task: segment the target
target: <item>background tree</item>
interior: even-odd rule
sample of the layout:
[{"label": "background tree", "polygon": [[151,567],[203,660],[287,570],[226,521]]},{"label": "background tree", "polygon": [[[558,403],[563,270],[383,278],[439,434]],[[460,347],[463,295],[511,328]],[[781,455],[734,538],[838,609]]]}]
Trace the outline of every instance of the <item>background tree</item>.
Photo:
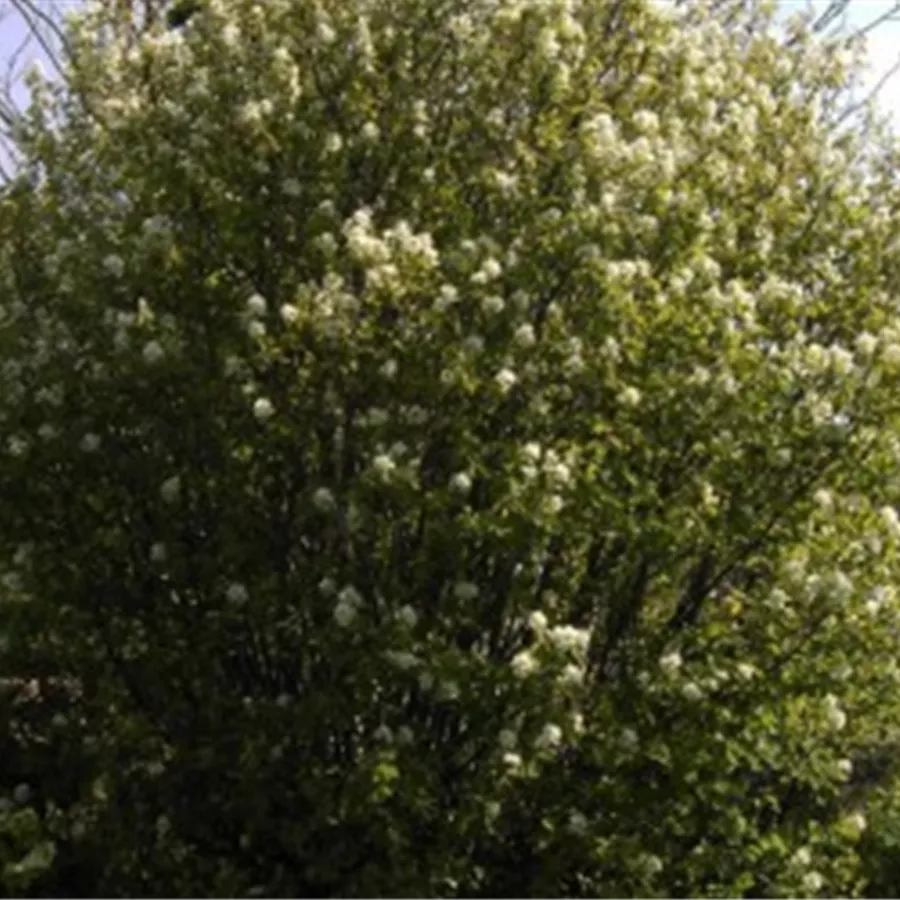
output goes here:
[{"label": "background tree", "polygon": [[896,148],[865,107],[862,132],[845,127],[854,48],[822,40],[801,16],[781,35],[767,3],[546,2],[209,0],[175,30],[161,19],[133,34],[117,6],[90,10],[67,33],[66,91],[32,78],[35,102],[16,131],[25,164],[0,206],[2,317],[0,516],[10,674],[34,673],[49,702],[9,705],[30,815],[14,857],[37,845],[47,893],[68,871],[86,893],[326,895],[854,895],[866,889],[860,850],[870,797],[889,822],[894,774],[884,760],[897,739],[897,383],[900,370]]}]

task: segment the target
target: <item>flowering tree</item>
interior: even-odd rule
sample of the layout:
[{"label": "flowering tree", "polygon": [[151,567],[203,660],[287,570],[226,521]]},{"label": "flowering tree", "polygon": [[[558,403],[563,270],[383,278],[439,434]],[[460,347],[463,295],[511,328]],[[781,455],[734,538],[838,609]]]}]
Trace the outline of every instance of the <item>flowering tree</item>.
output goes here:
[{"label": "flowering tree", "polygon": [[76,871],[91,891],[303,895],[851,895],[865,890],[860,848],[872,796],[884,821],[893,821],[892,766],[876,764],[897,741],[897,575],[900,351],[897,152],[869,116],[862,130],[845,127],[853,49],[815,39],[811,19],[775,31],[772,4],[730,1],[664,5],[642,0],[266,0],[203,0],[186,16],[155,20],[139,38],[122,33],[115,8],[91,10],[72,26],[67,90],[32,79],[36,100],[18,134],[25,167],[0,204],[2,426],[0,552],[5,571],[6,666],[38,676],[48,701],[10,704],[23,791],[8,809],[28,809],[28,866],[17,844],[7,876]]}]

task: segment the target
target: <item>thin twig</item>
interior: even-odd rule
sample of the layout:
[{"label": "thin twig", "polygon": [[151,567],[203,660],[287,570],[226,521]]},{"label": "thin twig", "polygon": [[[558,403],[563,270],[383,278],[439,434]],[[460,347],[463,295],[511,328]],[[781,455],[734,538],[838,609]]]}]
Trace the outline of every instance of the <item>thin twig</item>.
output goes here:
[{"label": "thin twig", "polygon": [[49,28],[63,50],[67,59],[71,60],[72,56],[71,50],[62,30],[49,13],[39,7],[34,0],[10,0],[13,7],[24,20],[31,34],[37,41],[60,77],[66,81],[66,74],[58,53],[38,27],[38,22]]}]

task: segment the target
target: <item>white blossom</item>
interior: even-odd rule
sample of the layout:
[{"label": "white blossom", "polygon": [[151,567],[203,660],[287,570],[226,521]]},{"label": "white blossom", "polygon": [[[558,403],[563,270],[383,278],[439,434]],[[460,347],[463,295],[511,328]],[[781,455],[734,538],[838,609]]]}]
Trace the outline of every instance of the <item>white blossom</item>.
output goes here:
[{"label": "white blossom", "polygon": [[888,585],[876,585],[871,591],[868,603],[870,611],[877,612],[887,604],[893,603],[896,595],[895,587]]},{"label": "white blossom", "polygon": [[335,620],[340,627],[347,628],[353,623],[357,616],[357,611],[355,607],[348,603],[341,601],[335,607],[333,615]]},{"label": "white blossom", "polygon": [[503,754],[502,760],[507,767],[515,771],[521,768],[523,763],[521,755],[515,752],[507,752]]},{"label": "white blossom", "polygon": [[455,286],[448,284],[443,284],[438,292],[438,297],[434,304],[436,312],[445,312],[453,305],[458,302],[459,296],[458,291]]},{"label": "white blossom", "polygon": [[564,668],[559,678],[560,684],[567,687],[578,687],[584,684],[585,676],[585,669],[581,666],[569,662]]},{"label": "white blossom", "polygon": [[656,133],[659,129],[659,118],[657,114],[650,110],[642,110],[635,111],[632,121],[636,129],[645,133]]},{"label": "white blossom", "polygon": [[682,657],[676,650],[661,657],[660,662],[660,666],[664,673],[668,675],[672,675],[678,671],[682,665]]},{"label": "white blossom", "polygon": [[223,28],[221,32],[221,38],[224,45],[230,48],[235,48],[240,44],[242,37],[241,32],[238,26],[232,22],[228,22]]},{"label": "white blossom", "polygon": [[820,488],[815,492],[814,497],[815,503],[824,509],[830,509],[833,505],[833,496],[831,492],[824,488]]},{"label": "white blossom", "polygon": [[101,442],[101,438],[96,434],[88,431],[82,438],[79,445],[81,450],[87,453],[92,453],[99,449]]},{"label": "white blossom", "polygon": [[113,253],[106,256],[103,262],[104,268],[112,275],[116,278],[121,278],[125,271],[125,263],[121,256]]},{"label": "white blossom", "polygon": [[775,454],[775,458],[779,465],[784,466],[789,465],[793,458],[793,454],[790,448],[778,448]]},{"label": "white blossom", "polygon": [[146,362],[150,364],[155,364],[162,360],[165,355],[163,348],[158,341],[152,340],[143,347],[143,357]]},{"label": "white blossom", "polygon": [[454,588],[454,596],[459,600],[464,602],[473,600],[478,596],[479,592],[478,586],[470,582],[458,582]]},{"label": "white blossom", "polygon": [[536,339],[535,331],[532,325],[528,324],[523,324],[516,329],[514,336],[515,343],[524,348],[528,348],[534,346]]},{"label": "white blossom", "polygon": [[408,671],[416,668],[419,664],[420,660],[414,653],[407,651],[389,651],[385,653],[385,657],[389,663],[402,671]]},{"label": "white blossom", "polygon": [[253,403],[253,416],[260,422],[267,422],[274,414],[274,407],[270,400],[261,396]]},{"label": "white blossom", "polygon": [[738,674],[743,680],[748,681],[752,679],[757,673],[756,667],[748,663],[742,662],[735,667]]},{"label": "white blossom", "polygon": [[857,337],[855,343],[856,350],[863,358],[867,358],[871,357],[877,348],[878,340],[875,336],[867,332],[862,332]]},{"label": "white blossom", "polygon": [[346,585],[341,591],[338,597],[339,602],[344,603],[358,609],[363,603],[363,597],[353,585]]},{"label": "white blossom", "polygon": [[181,485],[179,476],[172,476],[163,482],[161,489],[161,495],[164,501],[171,503],[176,501],[180,495]]},{"label": "white blossom", "polygon": [[883,359],[886,366],[891,369],[897,368],[900,364],[900,344],[895,343],[891,343],[883,350]]},{"label": "white blossom", "polygon": [[413,607],[407,604],[401,607],[397,612],[397,620],[407,628],[414,628],[418,621],[418,616]]},{"label": "white blossom", "polygon": [[822,875],[814,870],[805,874],[803,878],[803,887],[805,892],[815,894],[820,892],[824,885],[824,879]]},{"label": "white blossom", "polygon": [[299,318],[299,309],[295,306],[291,304],[283,304],[280,309],[280,316],[285,325],[289,326],[297,322]]},{"label": "white blossom", "polygon": [[514,676],[519,679],[524,679],[534,674],[539,669],[539,664],[537,659],[534,654],[527,650],[522,650],[515,655],[511,662],[511,668]]},{"label": "white blossom", "polygon": [[493,173],[494,182],[501,193],[508,195],[513,195],[517,188],[519,179],[515,174],[498,170]]},{"label": "white blossom", "polygon": [[272,101],[265,99],[260,101],[250,100],[244,103],[238,108],[237,115],[238,119],[243,125],[251,127],[258,126],[266,116],[270,115],[273,108]]},{"label": "white blossom", "polygon": [[167,551],[165,546],[162,542],[157,542],[152,544],[150,550],[150,558],[153,563],[164,563],[167,558]]},{"label": "white blossom", "polygon": [[897,511],[893,506],[885,506],[880,509],[880,514],[882,521],[892,536],[896,536],[900,535],[900,516]]},{"label": "white blossom", "polygon": [[507,393],[516,383],[518,379],[514,371],[508,368],[504,368],[499,371],[495,377],[495,380],[503,393]]},{"label": "white blossom", "polygon": [[572,476],[570,467],[566,464],[562,462],[555,462],[546,467],[546,471],[551,480],[562,486],[568,485]]},{"label": "white blossom", "polygon": [[257,293],[254,293],[247,301],[247,309],[250,314],[254,316],[264,316],[267,310],[267,302],[264,297]]},{"label": "white blossom", "polygon": [[248,600],[249,596],[247,589],[242,583],[234,582],[228,586],[226,593],[226,597],[229,602],[235,604],[243,604]]},{"label": "white blossom", "polygon": [[620,392],[618,398],[620,403],[624,406],[633,408],[640,404],[642,398],[640,391],[636,388],[632,386],[628,386]]},{"label": "white blossom", "polygon": [[825,699],[826,713],[827,720],[830,726],[836,731],[842,730],[847,725],[847,715],[840,707],[838,699],[834,695],[828,694]]},{"label": "white blossom", "polygon": [[381,724],[375,731],[373,735],[374,739],[380,743],[389,744],[394,741],[394,734],[391,728],[385,724]]},{"label": "white blossom", "polygon": [[852,354],[844,348],[837,346],[830,347],[830,360],[833,371],[840,375],[848,375],[854,368],[854,364]]},{"label": "white blossom", "polygon": [[472,485],[472,478],[465,472],[457,472],[451,478],[449,484],[451,492],[463,496],[467,495],[471,491]]},{"label": "white blossom", "polygon": [[551,723],[547,723],[544,727],[535,741],[535,748],[539,750],[549,750],[554,749],[560,745],[562,741],[562,730],[558,725]]},{"label": "white blossom", "polygon": [[373,459],[372,466],[377,476],[383,480],[388,480],[394,472],[396,468],[396,464],[392,458],[385,454],[379,454]]},{"label": "white blossom", "polygon": [[370,427],[379,428],[387,424],[389,420],[389,414],[383,409],[376,407],[370,407],[364,419],[360,416],[360,423]]},{"label": "white blossom", "polygon": [[583,657],[589,647],[591,636],[590,629],[584,629],[569,625],[558,625],[549,629],[547,633],[547,640],[557,650],[564,653],[572,653],[579,657]]},{"label": "white blossom", "polygon": [[570,831],[577,835],[581,835],[585,834],[588,828],[588,821],[584,814],[576,810],[570,813],[568,825]]},{"label": "white blossom", "polygon": [[488,258],[481,265],[480,271],[483,272],[488,280],[494,280],[500,277],[502,273],[502,266],[495,258]]},{"label": "white blossom", "polygon": [[316,508],[323,512],[327,512],[336,508],[336,502],[333,493],[326,487],[320,487],[314,492],[313,499],[313,503]]}]

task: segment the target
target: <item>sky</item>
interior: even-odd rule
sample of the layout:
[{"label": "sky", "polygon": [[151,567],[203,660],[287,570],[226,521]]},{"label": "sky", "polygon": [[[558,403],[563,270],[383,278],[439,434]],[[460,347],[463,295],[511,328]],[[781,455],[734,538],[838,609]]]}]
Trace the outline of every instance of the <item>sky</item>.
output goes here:
[{"label": "sky", "polygon": [[[20,49],[28,37],[28,31],[23,20],[6,0],[0,0],[0,71],[5,72],[11,59]],[[32,40],[24,51],[16,59],[15,69],[20,72],[32,58],[44,59],[44,55]],[[17,101],[24,104],[27,100],[27,93],[19,80],[14,95]],[[75,4],[53,0],[41,0],[44,4],[60,9],[64,9]]]},{"label": "sky", "polygon": [[[868,35],[868,45],[870,65],[868,75],[868,83],[873,86],[889,71],[891,66],[900,58],[900,15],[881,24]],[[893,5],[892,0],[852,0],[848,17],[848,27],[853,31],[871,22]],[[900,71],[891,77],[880,90],[879,98],[882,108],[892,116],[896,128],[900,131]],[[806,0],[781,0],[781,6],[788,11],[793,8],[802,9],[806,4]]]},{"label": "sky", "polygon": [[[869,35],[870,62],[867,83],[874,87],[900,55],[900,15],[893,20],[883,23]],[[0,0],[0,73],[5,73],[9,60],[18,50],[27,36],[27,29],[24,23],[11,7],[8,0]],[[847,20],[848,28],[857,29],[872,21],[892,5],[893,0],[852,0]],[[890,115],[900,132],[900,72],[888,79],[880,91],[880,106]],[[20,71],[33,59],[46,59],[33,40],[19,58],[16,68]],[[824,6],[829,0],[781,0],[780,5],[783,12],[799,11],[810,3]],[[59,12],[77,7],[81,0],[37,0]],[[16,102],[24,105],[28,95],[20,81],[13,92]],[[0,165],[7,161],[0,149]]]}]

